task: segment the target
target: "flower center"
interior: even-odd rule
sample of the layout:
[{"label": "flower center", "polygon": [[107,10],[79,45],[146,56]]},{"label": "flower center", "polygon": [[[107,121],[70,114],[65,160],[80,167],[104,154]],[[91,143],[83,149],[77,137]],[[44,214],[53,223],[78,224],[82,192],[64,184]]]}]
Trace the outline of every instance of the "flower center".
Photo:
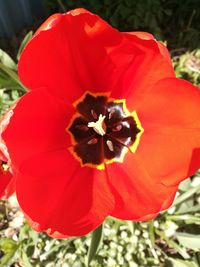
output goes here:
[{"label": "flower center", "polygon": [[0,172],[1,170],[4,174],[5,173],[9,171],[9,167],[7,163],[8,162],[5,162],[1,160],[0,161]]},{"label": "flower center", "polygon": [[82,165],[86,165],[100,169],[104,168],[104,165],[114,162],[123,162],[124,156],[128,151],[135,152],[139,142],[140,137],[143,131],[136,113],[135,111],[130,113],[126,107],[125,100],[110,100],[106,95],[92,95],[91,93],[87,93],[78,101],[74,104],[77,110],[77,112],[72,119],[72,121],[67,129],[71,135],[73,143],[73,148],[70,150],[77,160],[78,158]]}]

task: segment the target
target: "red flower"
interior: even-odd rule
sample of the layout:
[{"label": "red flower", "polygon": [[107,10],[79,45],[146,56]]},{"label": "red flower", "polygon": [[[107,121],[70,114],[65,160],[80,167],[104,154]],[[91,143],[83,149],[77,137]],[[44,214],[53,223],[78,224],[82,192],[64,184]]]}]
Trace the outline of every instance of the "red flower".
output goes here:
[{"label": "red flower", "polygon": [[14,169],[11,165],[8,152],[5,144],[1,136],[3,132],[7,126],[9,122],[10,116],[12,115],[12,111],[10,111],[1,119],[0,124],[0,198],[7,198],[14,193],[15,189],[15,182],[14,173]]},{"label": "red flower", "polygon": [[56,14],[49,18],[40,28],[24,50],[19,63],[19,74],[22,82],[32,90],[21,98],[14,109],[14,113],[2,136],[14,165],[18,171],[16,186],[18,201],[35,229],[39,231],[48,230],[49,234],[58,237],[83,235],[96,228],[108,215],[123,219],[141,221],[154,218],[158,212],[169,207],[173,201],[179,182],[195,172],[199,168],[200,152],[200,92],[196,87],[186,81],[175,78],[169,55],[166,48],[148,33],[120,33],[97,16],[83,9],[77,9],[65,14]]},{"label": "red flower", "polygon": [[0,198],[7,198],[14,193],[15,190],[14,185],[14,180],[12,179],[13,175],[12,174],[9,170],[7,165],[6,162],[0,159]]}]

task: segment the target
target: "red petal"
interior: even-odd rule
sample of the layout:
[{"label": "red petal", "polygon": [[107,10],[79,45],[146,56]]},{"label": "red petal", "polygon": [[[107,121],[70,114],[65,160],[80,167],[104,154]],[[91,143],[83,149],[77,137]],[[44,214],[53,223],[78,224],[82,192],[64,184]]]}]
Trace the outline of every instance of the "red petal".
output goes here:
[{"label": "red petal", "polygon": [[7,198],[8,197],[13,193],[15,189],[13,183],[14,180],[12,178],[13,175],[8,171],[6,172],[1,169],[0,170],[0,198],[5,197]]},{"label": "red petal", "polygon": [[[56,231],[52,233],[52,232],[50,229],[46,231],[48,235],[52,237],[53,238],[59,239],[68,238],[72,237],[73,236],[65,235],[64,235],[60,233],[57,231]],[[26,219],[31,227],[33,229],[38,232],[42,231],[40,225],[36,222],[32,221],[30,217],[29,218],[27,214],[24,214]]]},{"label": "red petal", "polygon": [[116,199],[116,206],[111,215],[122,219],[141,220],[153,219],[159,211],[168,208],[172,202],[176,192],[178,183],[192,174],[200,167],[200,123],[199,119],[200,113],[200,93],[199,89],[185,81],[173,78],[168,78],[160,81],[151,89],[139,103],[136,110],[139,118],[144,129],[140,142],[135,154],[128,153],[125,157],[123,164],[116,163],[106,166],[111,188]]},{"label": "red petal", "polygon": [[0,149],[0,161],[7,161],[7,159],[3,153],[2,153]]},{"label": "red petal", "polygon": [[8,151],[5,143],[2,137],[3,133],[6,129],[8,125],[13,114],[13,110],[16,105],[16,101],[4,115],[1,119],[0,122],[0,160],[4,161],[5,162],[10,162],[10,159]]},{"label": "red petal", "polygon": [[[1,118],[0,123],[0,198],[7,198],[14,193],[15,189],[15,179],[13,176],[14,172],[14,168],[11,168],[11,164],[7,148],[3,139],[2,138],[2,134],[5,130],[8,124],[9,124],[10,118],[12,115],[12,106],[9,111]],[[8,163],[9,167],[10,168],[6,171],[4,170],[2,166],[1,167],[2,162],[7,163]]]},{"label": "red petal", "polygon": [[19,63],[19,74],[20,78],[25,85],[32,89],[45,86],[52,92],[60,95],[70,102],[76,100],[87,90],[96,92],[103,91],[107,91],[110,79],[109,74],[114,67],[107,55],[107,50],[114,46],[118,45],[123,37],[119,32],[115,30],[97,16],[82,9],[79,9],[62,15],[57,14],[50,18],[39,30],[33,39],[28,43],[21,56]]},{"label": "red petal", "polygon": [[171,64],[171,58],[168,50],[165,45],[161,42],[157,41],[156,40],[152,34],[145,32],[127,32],[126,34],[132,35],[144,40],[153,40],[156,45],[157,45],[162,56]]},{"label": "red petal", "polygon": [[172,187],[167,187],[161,183],[156,182],[153,176],[150,176],[147,170],[143,167],[143,163],[138,161],[134,154],[128,153],[125,158],[125,160],[122,164],[118,163],[111,164],[106,166],[111,189],[115,197],[116,203],[115,208],[111,214],[113,216],[122,219],[143,221],[148,220],[155,218],[156,214],[162,210],[168,208],[171,204],[174,198],[177,188],[176,186]]},{"label": "red petal", "polygon": [[144,132],[142,136],[137,150],[134,156],[143,166],[148,172],[151,177],[154,177],[155,181],[164,183],[168,185],[177,184],[182,180],[195,173],[200,166],[200,93],[199,89],[188,82],[181,80],[172,78],[170,79],[165,79],[158,82],[144,99],[140,106],[138,106],[137,113],[142,125]]},{"label": "red petal", "polygon": [[51,235],[59,233],[62,235],[73,236],[78,236],[83,235],[91,231],[100,225],[113,208],[114,204],[113,198],[109,191],[105,174],[105,172],[93,168],[85,167],[80,168],[80,163],[74,158],[68,150],[60,150],[35,157],[25,162],[20,171],[21,172],[17,178],[17,195],[19,203],[23,210],[31,219],[35,224],[34,228],[40,231],[48,230]]},{"label": "red petal", "polygon": [[38,89],[40,90],[33,91],[27,94],[20,99],[13,111],[13,114],[7,127],[3,133],[2,136],[8,148],[11,160],[12,160],[13,164],[18,166],[22,162],[33,155],[48,151],[56,150],[60,148],[70,147],[71,139],[66,130],[67,127],[74,111],[72,105],[66,104],[64,107],[62,102],[51,95],[45,89]]},{"label": "red petal", "polygon": [[11,178],[6,187],[4,191],[4,197],[7,198],[11,196],[13,193],[14,195],[14,193],[16,189],[16,176],[12,176],[14,175],[12,173],[10,177]]},{"label": "red petal", "polygon": [[[22,54],[19,63],[19,74],[23,83],[27,86],[32,89],[43,86],[47,86],[52,93],[59,95],[67,101],[72,101],[76,100],[87,90],[94,92],[105,92],[114,90],[113,96],[118,95],[123,97],[125,92],[132,91],[133,82],[138,87],[147,86],[146,82],[148,79],[148,88],[159,79],[166,77],[174,76],[174,72],[171,64],[167,64],[161,54],[156,41],[152,40],[144,40],[132,35],[118,32],[97,16],[83,9],[77,9],[62,15],[57,14],[49,18],[47,22],[40,28],[36,35],[29,43]],[[143,83],[139,82],[143,79],[144,75],[148,76]],[[154,62],[150,70],[149,69],[153,60]],[[152,77],[150,82],[148,77]],[[159,70],[155,69],[159,66]],[[153,74],[152,69],[155,70]]]},{"label": "red petal", "polygon": [[169,63],[172,63],[171,59],[170,54],[167,48],[163,43],[158,41],[157,44],[159,48],[160,52],[165,58],[167,60],[168,60]]},{"label": "red petal", "polygon": [[62,14],[57,13],[52,15],[37,29],[37,30],[34,35],[33,38],[38,34],[43,31],[50,30],[51,28],[56,26],[62,18]]},{"label": "red petal", "polygon": [[[145,95],[151,90],[152,86],[156,83],[161,79],[169,77],[175,77],[175,76],[172,64],[159,52],[157,43],[153,40],[142,40],[133,35],[129,38],[132,44],[133,48],[140,49],[135,54],[132,52],[127,53],[126,57],[130,56],[129,57],[129,61],[126,59],[126,66],[123,62],[123,55],[121,54],[118,55],[118,64],[122,66],[123,71],[121,71],[121,75],[117,74],[118,80],[110,96],[119,99],[126,99],[127,107],[131,110],[136,109],[138,104],[142,101]],[[118,53],[118,51],[115,52]]]},{"label": "red petal", "polygon": [[125,32],[128,34],[136,36],[141,39],[146,40],[154,40],[154,36],[151,34],[147,32],[144,32],[138,31],[136,32]]}]

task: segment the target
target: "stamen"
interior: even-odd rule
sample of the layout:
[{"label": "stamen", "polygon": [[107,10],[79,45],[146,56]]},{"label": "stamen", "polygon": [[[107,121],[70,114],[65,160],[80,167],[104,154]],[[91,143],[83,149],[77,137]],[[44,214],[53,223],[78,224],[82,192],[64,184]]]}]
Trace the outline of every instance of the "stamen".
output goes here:
[{"label": "stamen", "polygon": [[109,114],[109,119],[111,119],[113,114],[116,112],[114,111],[116,110],[112,109]]},{"label": "stamen", "polygon": [[113,132],[117,132],[121,130],[122,129],[122,125],[120,124],[116,125],[112,128],[112,130]]},{"label": "stamen", "polygon": [[87,142],[89,145],[94,144],[95,144],[99,141],[98,140],[97,138],[94,138],[92,139]]},{"label": "stamen", "polygon": [[98,117],[95,111],[94,111],[92,108],[91,113],[94,119],[97,119]]},{"label": "stamen", "polygon": [[88,127],[94,128],[92,129],[98,134],[102,136],[106,134],[104,133],[106,133],[104,127],[105,129],[104,121],[106,117],[107,116],[103,116],[102,114],[100,114],[99,119],[95,122],[90,122],[88,123]]},{"label": "stamen", "polygon": [[112,141],[108,140],[107,139],[106,143],[110,151],[113,152],[114,150],[114,149]]},{"label": "stamen", "polygon": [[5,162],[1,162],[0,160],[0,170],[1,170],[5,173],[6,171],[7,173],[9,169],[9,165]]}]

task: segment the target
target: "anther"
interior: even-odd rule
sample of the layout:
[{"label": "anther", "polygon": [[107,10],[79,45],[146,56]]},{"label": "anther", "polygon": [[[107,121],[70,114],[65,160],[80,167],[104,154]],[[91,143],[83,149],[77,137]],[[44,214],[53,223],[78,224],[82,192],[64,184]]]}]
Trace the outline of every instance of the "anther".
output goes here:
[{"label": "anther", "polygon": [[90,140],[87,142],[87,144],[92,145],[97,143],[98,141],[98,139],[96,138],[94,138]]},{"label": "anther", "polygon": [[112,130],[113,132],[117,132],[121,130],[122,129],[122,125],[120,124],[116,125],[112,128]]},{"label": "anther", "polygon": [[114,149],[112,141],[108,140],[107,139],[106,143],[110,151],[113,152],[114,150]]},{"label": "anther", "polygon": [[115,110],[113,108],[109,113],[109,119],[111,119],[113,114],[115,113]]},{"label": "anther", "polygon": [[9,165],[5,162],[1,161],[3,162],[0,161],[0,170],[4,172],[4,173],[8,171],[9,169]]},{"label": "anther", "polygon": [[94,119],[97,119],[98,117],[96,113],[93,109],[91,109],[91,113]]}]

